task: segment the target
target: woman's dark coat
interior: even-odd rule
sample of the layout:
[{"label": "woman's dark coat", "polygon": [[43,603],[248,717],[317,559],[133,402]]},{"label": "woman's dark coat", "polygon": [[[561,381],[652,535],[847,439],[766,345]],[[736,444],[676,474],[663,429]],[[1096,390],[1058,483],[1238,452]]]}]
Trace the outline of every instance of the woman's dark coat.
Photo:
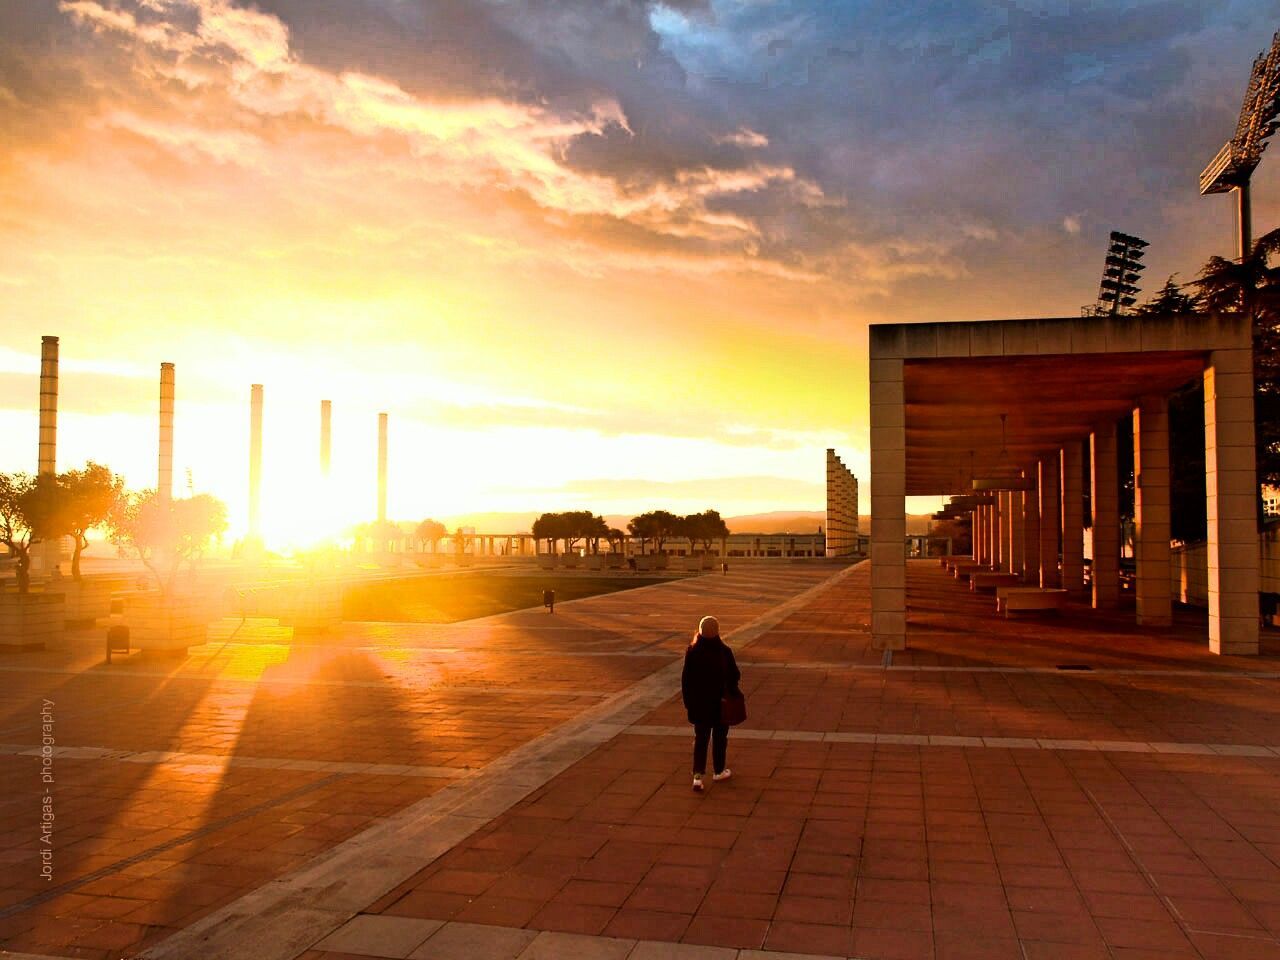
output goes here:
[{"label": "woman's dark coat", "polygon": [[686,651],[682,676],[682,696],[689,722],[696,725],[719,726],[721,721],[721,700],[725,692],[739,692],[740,673],[732,652],[719,637],[704,637],[699,635]]}]

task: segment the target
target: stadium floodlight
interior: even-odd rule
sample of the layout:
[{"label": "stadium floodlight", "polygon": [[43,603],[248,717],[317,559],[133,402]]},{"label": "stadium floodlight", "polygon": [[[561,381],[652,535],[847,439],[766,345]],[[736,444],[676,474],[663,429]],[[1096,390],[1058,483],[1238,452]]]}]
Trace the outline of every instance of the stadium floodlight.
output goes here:
[{"label": "stadium floodlight", "polygon": [[1240,260],[1246,256],[1252,243],[1249,187],[1252,174],[1260,162],[1268,140],[1280,127],[1276,119],[1280,109],[1280,31],[1274,35],[1270,50],[1262,53],[1255,59],[1234,135],[1220,150],[1200,174],[1199,185],[1201,195],[1236,192],[1238,229],[1237,252]]},{"label": "stadium floodlight", "polygon": [[1140,238],[1116,231],[1111,231],[1108,248],[1096,306],[1083,308],[1084,315],[1113,316],[1123,313],[1136,303],[1141,272],[1146,268],[1142,262],[1148,242]]}]

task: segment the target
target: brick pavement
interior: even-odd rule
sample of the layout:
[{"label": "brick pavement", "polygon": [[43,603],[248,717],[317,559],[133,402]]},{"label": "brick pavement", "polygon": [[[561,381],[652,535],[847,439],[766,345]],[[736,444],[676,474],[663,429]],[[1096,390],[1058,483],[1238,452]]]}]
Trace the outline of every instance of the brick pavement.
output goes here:
[{"label": "brick pavement", "polygon": [[[672,698],[365,908],[361,916],[444,924],[583,935],[582,957],[634,956],[661,942],[772,952],[892,960],[975,958],[1151,960],[1158,957],[1280,958],[1280,756],[1266,744],[1280,744],[1280,663],[1270,642],[1258,659],[1211,657],[1191,612],[1170,632],[1140,631],[1119,617],[1073,609],[1060,621],[1002,621],[930,563],[910,567],[910,647],[883,670],[866,637],[867,571],[861,567],[740,650],[752,719],[729,743],[735,778],[696,796],[688,788],[688,740],[671,729],[684,719]],[[1059,672],[1057,664],[1091,665],[1091,672]],[[342,953],[316,949],[307,958],[331,960]],[[428,957],[433,933],[412,948]]]},{"label": "brick pavement", "polygon": [[[323,642],[293,643],[287,632],[264,621],[224,621],[211,629],[209,642],[179,664],[133,658],[103,666],[100,632],[77,634],[56,650],[7,656],[0,664],[0,777],[17,786],[0,798],[0,948],[33,954],[100,958],[135,955],[274,879],[306,868],[439,793],[443,797],[507,755],[616,696],[674,659],[700,615],[713,609],[728,623],[750,621],[837,571],[835,567],[780,566],[737,569],[730,577],[702,577],[557,605],[557,612],[521,611],[454,625],[351,624]],[[51,700],[57,738],[53,882],[39,878],[39,768],[40,706]]]}]

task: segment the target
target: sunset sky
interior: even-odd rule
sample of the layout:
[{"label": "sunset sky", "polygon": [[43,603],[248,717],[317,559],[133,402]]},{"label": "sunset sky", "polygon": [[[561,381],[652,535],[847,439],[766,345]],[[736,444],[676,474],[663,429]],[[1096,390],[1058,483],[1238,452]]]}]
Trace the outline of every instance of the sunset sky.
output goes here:
[{"label": "sunset sky", "polygon": [[[1150,239],[1148,290],[1177,270],[1185,281],[1211,253],[1233,254],[1231,202],[1196,195],[1196,174],[1231,133],[1251,61],[1280,25],[1280,3],[1255,0],[842,2],[838,0],[263,0],[0,0],[0,470],[35,469],[39,336],[62,337],[60,468],[105,461],[138,487],[154,484],[158,364],[177,364],[177,485],[226,498],[237,526],[245,521],[249,384],[265,384],[267,531],[282,541],[320,512],[352,521],[373,514],[377,411],[391,413],[392,517],[579,508],[619,514],[652,507],[737,513],[822,508],[824,448],[831,445],[866,480],[866,329],[868,322],[1074,315],[1095,298],[1109,229]],[[319,399],[334,400],[335,510],[314,490]],[[1255,178],[1255,227],[1260,234],[1280,219],[1280,159],[1269,157]]]}]

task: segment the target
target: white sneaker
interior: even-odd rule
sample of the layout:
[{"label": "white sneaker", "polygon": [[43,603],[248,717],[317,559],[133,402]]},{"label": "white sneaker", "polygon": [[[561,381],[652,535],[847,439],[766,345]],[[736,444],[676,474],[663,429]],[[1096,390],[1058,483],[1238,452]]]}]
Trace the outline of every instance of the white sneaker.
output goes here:
[{"label": "white sneaker", "polygon": [[727,768],[722,771],[723,772],[713,774],[712,781],[720,781],[730,779],[732,775],[731,769]]},{"label": "white sneaker", "polygon": [[696,792],[702,792],[704,788],[703,777],[700,773],[693,776],[692,789]]}]

